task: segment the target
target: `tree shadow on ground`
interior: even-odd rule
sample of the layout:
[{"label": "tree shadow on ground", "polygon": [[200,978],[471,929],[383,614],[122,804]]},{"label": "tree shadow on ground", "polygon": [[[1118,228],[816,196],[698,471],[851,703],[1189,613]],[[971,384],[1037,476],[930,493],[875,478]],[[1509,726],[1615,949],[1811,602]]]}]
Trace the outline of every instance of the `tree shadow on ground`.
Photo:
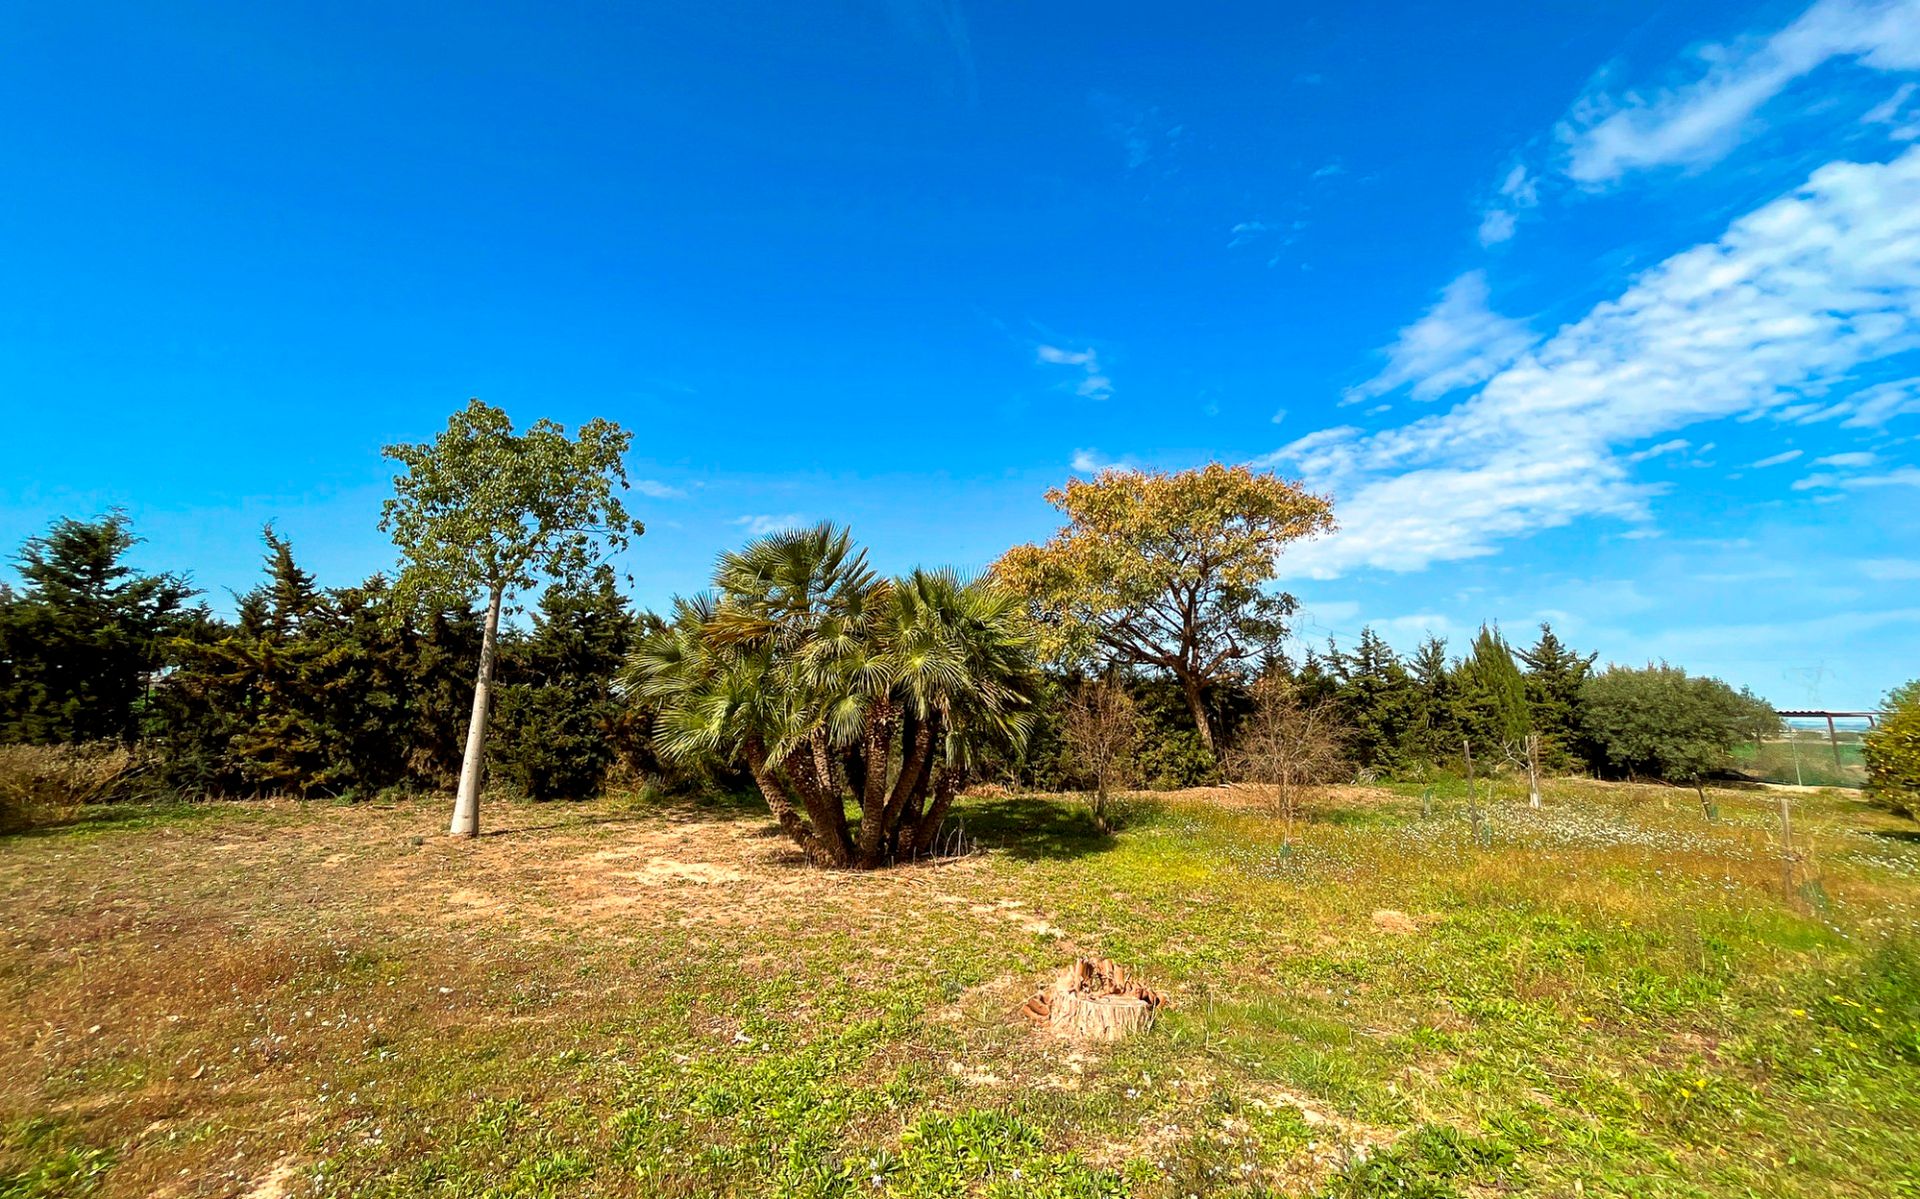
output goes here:
[{"label": "tree shadow on ground", "polygon": [[[968,798],[955,808],[942,835],[949,835],[962,831],[967,839],[1022,861],[1074,859],[1109,852],[1114,846],[1113,837],[1096,828],[1089,808],[1081,804],[1027,796]],[[1110,809],[1124,827],[1127,804]]]},{"label": "tree shadow on ground", "polygon": [[1867,835],[1878,838],[1906,843],[1920,842],[1920,827],[1911,829],[1873,829],[1863,830]]},{"label": "tree shadow on ground", "polygon": [[0,832],[0,841],[18,840],[23,841],[74,833],[120,829],[135,830],[163,825],[185,823],[221,814],[228,801],[195,801],[179,800],[162,802],[118,801],[86,805],[77,811]]}]

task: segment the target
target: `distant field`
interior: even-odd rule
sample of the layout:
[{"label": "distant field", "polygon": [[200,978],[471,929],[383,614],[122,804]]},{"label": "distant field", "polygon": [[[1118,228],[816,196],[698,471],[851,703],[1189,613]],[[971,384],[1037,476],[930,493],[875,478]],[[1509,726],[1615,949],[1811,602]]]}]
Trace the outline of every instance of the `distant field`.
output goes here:
[{"label": "distant field", "polygon": [[1838,744],[1838,766],[1834,747],[1823,734],[1805,734],[1792,740],[1769,741],[1759,745],[1747,743],[1736,746],[1733,753],[1737,767],[1751,776],[1778,783],[1859,788],[1866,784],[1866,772],[1859,734],[1841,732]]},{"label": "distant field", "polygon": [[[1075,805],[1043,797],[971,798],[960,812],[980,851],[960,860],[858,876],[803,869],[754,805],[495,804],[477,844],[443,840],[443,805],[266,804],[103,810],[79,827],[0,839],[0,1196],[1032,1196],[1369,1195],[1896,1196],[1920,1191],[1920,830],[1835,793],[1788,795],[1811,855],[1788,895],[1772,838],[1780,791],[1713,791],[1721,820],[1708,824],[1690,791],[1562,781],[1537,812],[1502,797],[1477,845],[1457,787],[1423,820],[1418,789],[1341,788],[1286,848],[1272,819],[1219,791],[1127,802],[1119,836],[1097,837]],[[1151,1032],[1113,1049],[1070,1045],[1015,1019],[1019,1001],[1076,953],[1110,955],[1170,992],[1174,1007]]]}]

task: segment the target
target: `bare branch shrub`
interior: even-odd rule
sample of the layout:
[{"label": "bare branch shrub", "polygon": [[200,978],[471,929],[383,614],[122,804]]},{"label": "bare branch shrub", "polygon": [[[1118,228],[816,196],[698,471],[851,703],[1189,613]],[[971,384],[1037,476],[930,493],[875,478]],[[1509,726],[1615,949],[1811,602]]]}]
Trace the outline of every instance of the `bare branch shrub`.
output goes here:
[{"label": "bare branch shrub", "polygon": [[1135,702],[1122,683],[1113,679],[1085,681],[1077,688],[1066,709],[1062,730],[1070,766],[1092,785],[1089,798],[1096,826],[1103,832],[1109,832],[1108,803],[1112,793],[1129,785],[1133,779],[1134,758],[1143,736]]},{"label": "bare branch shrub", "polygon": [[1288,841],[1308,792],[1335,780],[1344,774],[1349,730],[1332,702],[1302,703],[1293,685],[1281,678],[1267,678],[1254,685],[1254,711],[1244,721],[1226,760],[1229,778],[1257,789],[1274,815],[1283,818]]}]

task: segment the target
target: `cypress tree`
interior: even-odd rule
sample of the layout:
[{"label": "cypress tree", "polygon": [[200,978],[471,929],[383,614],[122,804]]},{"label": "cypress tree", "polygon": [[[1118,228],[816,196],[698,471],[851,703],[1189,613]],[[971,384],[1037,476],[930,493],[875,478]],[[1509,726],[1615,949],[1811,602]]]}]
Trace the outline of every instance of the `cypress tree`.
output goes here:
[{"label": "cypress tree", "polygon": [[542,595],[530,634],[509,642],[503,655],[494,762],[504,777],[533,799],[590,798],[601,791],[622,740],[632,741],[631,729],[623,728],[624,707],[613,694],[613,678],[632,646],[636,624],[624,598],[615,589],[611,570],[602,568],[590,583],[582,587],[549,586]]},{"label": "cypress tree", "polygon": [[1456,669],[1468,734],[1476,753],[1492,757],[1522,744],[1532,728],[1524,678],[1507,644],[1495,629],[1482,625],[1469,656]]},{"label": "cypress tree", "polygon": [[1410,659],[1409,671],[1413,685],[1414,710],[1408,736],[1410,754],[1433,764],[1453,762],[1459,757],[1464,729],[1464,712],[1456,673],[1449,660],[1445,639],[1430,634]]},{"label": "cypress tree", "polygon": [[1349,654],[1336,654],[1329,659],[1337,682],[1336,699],[1342,715],[1354,732],[1347,751],[1363,766],[1390,772],[1403,768],[1408,761],[1410,735],[1415,726],[1418,704],[1414,684],[1396,653],[1370,626],[1363,629],[1355,649]]},{"label": "cypress tree", "polygon": [[1542,765],[1549,769],[1566,769],[1587,756],[1582,734],[1580,709],[1582,686],[1591,673],[1598,654],[1581,655],[1564,644],[1546,622],[1541,623],[1539,640],[1531,647],[1518,652],[1526,667],[1526,693],[1535,731],[1540,734]]},{"label": "cypress tree", "polygon": [[0,741],[43,743],[135,740],[150,687],[165,665],[168,641],[189,617],[184,605],[196,592],[178,575],[141,573],[126,563],[126,555],[138,542],[124,513],[115,510],[93,521],[60,519],[44,535],[27,540],[15,562],[24,584],[22,590],[0,589]]}]

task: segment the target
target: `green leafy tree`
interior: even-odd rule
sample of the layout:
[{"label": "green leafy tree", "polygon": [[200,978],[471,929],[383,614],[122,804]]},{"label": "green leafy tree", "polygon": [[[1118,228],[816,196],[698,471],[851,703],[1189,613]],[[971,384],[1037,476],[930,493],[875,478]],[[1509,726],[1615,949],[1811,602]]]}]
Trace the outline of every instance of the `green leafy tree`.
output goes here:
[{"label": "green leafy tree", "polygon": [[763,537],[719,559],[712,595],[676,601],[674,621],[663,630],[642,638],[623,677],[631,694],[657,708],[655,742],[668,756],[683,760],[716,756],[744,761],[779,825],[816,865],[870,867],[929,853],[951,803],[989,748],[1024,743],[1038,682],[1018,598],[987,581],[964,582],[950,572],[919,572],[891,581],[876,576],[845,530],[826,525]]},{"label": "green leafy tree", "polygon": [[1099,660],[1163,671],[1178,682],[1205,752],[1215,755],[1215,732],[1209,719],[1206,692],[1279,644],[1295,599],[1268,587],[1277,577],[1276,558],[1289,544],[1333,528],[1331,502],[1273,474],[1215,464],[1183,472],[1107,470],[1091,481],[1074,479],[1046,496],[1068,521],[1045,545],[1023,545],[1008,551],[992,569],[998,580],[1028,600],[1042,633],[1043,653],[1056,660]]},{"label": "green leafy tree", "polygon": [[474,399],[431,443],[391,445],[383,452],[405,468],[394,480],[395,495],[384,503],[382,523],[403,555],[396,591],[404,605],[425,599],[440,605],[483,597],[485,603],[479,659],[451,836],[477,836],[492,685],[502,606],[507,597],[533,587],[540,578],[577,581],[644,531],[640,522],[629,516],[618,493],[629,487],[623,461],[633,435],[608,420],[590,420],[571,439],[561,425],[543,419],[516,434],[505,412]]},{"label": "green leafy tree", "polygon": [[1564,770],[1586,756],[1581,742],[1580,719],[1581,688],[1590,675],[1598,654],[1581,654],[1564,645],[1547,622],[1540,624],[1540,637],[1532,647],[1518,651],[1527,668],[1525,679],[1526,696],[1535,732],[1540,733],[1542,765],[1549,769]]},{"label": "green leafy tree", "polygon": [[1476,637],[1469,656],[1461,662],[1455,672],[1467,734],[1476,753],[1489,760],[1524,742],[1532,727],[1525,680],[1507,644],[1497,631],[1483,625]]},{"label": "green leafy tree", "polygon": [[532,799],[589,798],[600,792],[621,746],[625,707],[613,693],[613,681],[631,648],[637,623],[615,587],[611,570],[602,569],[587,587],[551,586],[543,593],[530,634],[509,646],[503,668],[495,759],[501,774]]},{"label": "green leafy tree", "polygon": [[1914,680],[1894,690],[1886,698],[1883,717],[1865,739],[1864,753],[1868,774],[1868,791],[1873,798],[1896,812],[1912,817],[1920,815],[1920,680]]},{"label": "green leafy tree", "polygon": [[139,732],[142,707],[150,687],[165,665],[167,643],[189,617],[185,604],[196,592],[178,575],[140,573],[126,562],[128,553],[138,542],[124,513],[116,511],[92,521],[60,519],[44,535],[29,539],[15,562],[24,586],[19,591],[0,587],[0,740],[34,743],[133,741]]},{"label": "green leafy tree", "polygon": [[1588,679],[1582,687],[1582,731],[1593,747],[1597,772],[1633,777],[1649,777],[1700,788],[1707,778],[1730,767],[1732,746],[1778,730],[1779,718],[1769,704],[1745,690],[1737,691],[1719,679],[1689,676],[1680,668],[1662,664],[1639,669],[1612,665]]}]

